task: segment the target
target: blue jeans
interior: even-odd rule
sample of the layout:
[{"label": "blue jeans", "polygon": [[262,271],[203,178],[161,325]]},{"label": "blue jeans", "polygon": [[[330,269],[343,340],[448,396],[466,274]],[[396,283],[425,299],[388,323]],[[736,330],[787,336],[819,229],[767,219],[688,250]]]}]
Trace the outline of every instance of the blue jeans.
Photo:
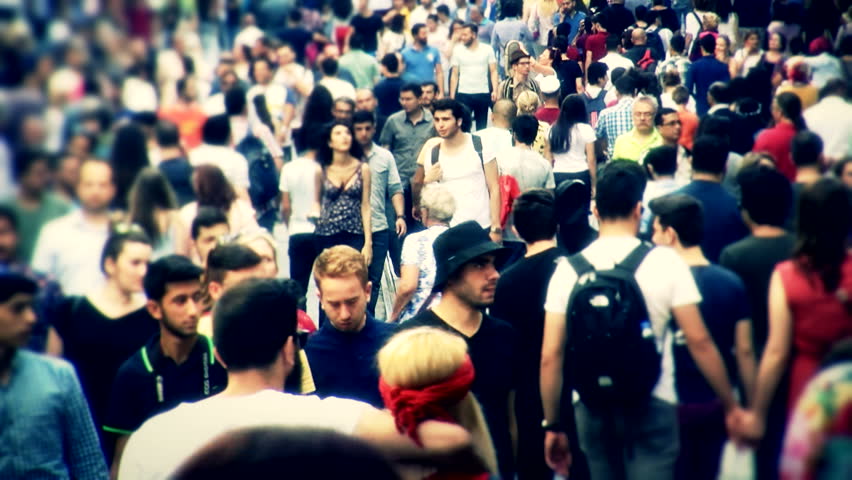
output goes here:
[{"label": "blue jeans", "polygon": [[368,278],[372,285],[371,298],[368,306],[368,310],[371,315],[375,315],[375,308],[380,291],[385,259],[387,255],[390,241],[390,228],[384,230],[372,233],[372,250],[373,256],[368,271]]},{"label": "blue jeans", "polygon": [[488,111],[491,106],[491,95],[488,93],[470,94],[460,93],[456,93],[456,100],[470,108],[473,114],[475,125],[475,130],[480,130],[486,128],[488,119]]}]

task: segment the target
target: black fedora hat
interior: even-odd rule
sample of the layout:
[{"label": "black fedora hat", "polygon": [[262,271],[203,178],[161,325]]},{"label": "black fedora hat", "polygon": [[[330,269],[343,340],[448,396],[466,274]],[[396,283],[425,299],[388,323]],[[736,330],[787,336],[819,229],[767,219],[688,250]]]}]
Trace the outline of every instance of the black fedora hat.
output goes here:
[{"label": "black fedora hat", "polygon": [[487,254],[501,255],[506,252],[506,248],[492,241],[486,231],[475,221],[470,220],[457,225],[449,229],[437,237],[434,243],[433,248],[437,268],[433,290],[437,291],[443,289],[449,277],[470,261]]}]

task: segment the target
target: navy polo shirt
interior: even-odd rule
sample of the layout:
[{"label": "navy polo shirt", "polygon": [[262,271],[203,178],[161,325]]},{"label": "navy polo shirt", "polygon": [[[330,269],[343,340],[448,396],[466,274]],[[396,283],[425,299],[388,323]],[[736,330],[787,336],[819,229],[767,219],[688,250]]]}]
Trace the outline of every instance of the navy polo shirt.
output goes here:
[{"label": "navy polo shirt", "polygon": [[341,332],[334,328],[331,322],[325,322],[321,328],[309,338],[305,349],[316,388],[316,395],[324,398],[330,396],[353,399],[368,403],[378,408],[385,408],[378,387],[379,372],[376,357],[378,352],[397,329],[396,325],[378,321],[368,313],[365,324],[360,332]]},{"label": "navy polo shirt", "polygon": [[227,386],[227,372],[214,357],[212,340],[208,337],[199,335],[194,347],[186,361],[178,365],[169,357],[163,354],[160,345],[160,335],[156,334],[150,341],[132,356],[120,367],[113,384],[106,418],[103,427],[104,431],[127,436],[140,427],[146,420],[183,402],[197,401],[221,392]]}]

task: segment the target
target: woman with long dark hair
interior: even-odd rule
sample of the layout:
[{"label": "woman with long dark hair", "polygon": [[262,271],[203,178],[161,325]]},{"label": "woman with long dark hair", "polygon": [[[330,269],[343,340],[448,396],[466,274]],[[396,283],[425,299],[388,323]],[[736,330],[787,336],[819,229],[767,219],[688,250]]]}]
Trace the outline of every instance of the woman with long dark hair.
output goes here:
[{"label": "woman with long dark hair", "polygon": [[322,128],[333,120],[332,111],[334,101],[332,96],[328,89],[321,85],[316,85],[311,92],[306,101],[305,110],[301,128],[293,133],[293,137],[296,145],[297,150],[300,154],[307,150],[313,150],[317,148],[316,142],[311,140],[317,138],[317,134]]},{"label": "woman with long dark hair", "polygon": [[347,123],[335,121],[323,131],[317,157],[320,165],[317,169],[315,180],[315,202],[313,212],[316,220],[315,239],[316,251],[320,252],[326,248],[342,244],[350,246],[362,252],[368,265],[372,257],[372,249],[370,195],[371,182],[369,166],[363,159],[363,152],[354,138],[352,127]]},{"label": "woman with long dark hair", "polygon": [[852,222],[852,208],[849,191],[839,180],[824,178],[805,188],[800,195],[798,206],[797,237],[792,259],[778,264],[771,277],[769,291],[769,335],[758,373],[755,396],[750,413],[745,415],[741,421],[740,436],[756,439],[762,437],[767,426],[767,414],[774,397],[786,394],[787,406],[792,409],[809,379],[816,373],[821,360],[835,342],[852,336],[852,256],[848,251],[848,236]]},{"label": "woman with long dark hair", "polygon": [[[228,181],[220,168],[210,164],[196,167],[192,178],[197,200],[186,205],[180,210],[180,219],[185,227],[183,235],[188,243],[191,238],[190,227],[198,212],[201,207],[210,207],[218,209],[226,213],[230,230],[234,234],[248,230],[254,230],[260,228],[256,220],[255,211],[248,200],[238,198],[235,189]],[[200,264],[200,259],[194,257],[193,260]],[[192,253],[195,255],[195,248]]]},{"label": "woman with long dark hair", "polygon": [[557,185],[566,180],[573,179],[580,179],[594,191],[596,171],[596,158],[594,150],[595,132],[589,124],[585,103],[581,95],[574,94],[566,97],[562,102],[558,119],[550,131],[549,140],[555,180]]},{"label": "woman with long dark hair", "polygon": [[805,120],[802,115],[802,103],[798,96],[791,92],[783,92],[774,98],[771,109],[774,125],[762,131],[756,138],[752,151],[768,153],[773,157],[780,172],[784,174],[791,182],[795,180],[796,168],[793,162],[791,152],[791,142],[796,133],[806,128]]},{"label": "woman with long dark hair", "polygon": [[166,178],[157,168],[149,167],[140,172],[130,190],[128,201],[128,223],[139,225],[151,240],[153,248],[152,261],[160,257],[174,253],[186,256],[190,253],[189,244],[181,233],[188,227],[184,225],[180,218],[175,194]]},{"label": "woman with long dark hair", "polygon": [[139,172],[150,165],[148,154],[146,137],[141,127],[134,123],[129,123],[117,129],[110,156],[110,163],[113,169],[116,188],[116,194],[114,198],[113,206],[120,210],[126,210],[128,206],[128,193]]}]

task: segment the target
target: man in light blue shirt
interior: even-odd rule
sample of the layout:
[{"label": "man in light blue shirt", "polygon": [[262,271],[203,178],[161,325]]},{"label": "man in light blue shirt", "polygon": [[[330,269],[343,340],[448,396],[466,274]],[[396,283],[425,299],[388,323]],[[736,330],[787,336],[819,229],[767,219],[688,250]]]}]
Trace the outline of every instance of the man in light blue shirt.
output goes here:
[{"label": "man in light blue shirt", "polygon": [[82,164],[76,189],[80,205],[79,209],[46,223],[40,232],[33,255],[32,266],[35,270],[52,275],[58,282],[66,295],[80,295],[103,284],[104,274],[100,268],[102,251],[109,234],[109,207],[115,194],[112,167],[104,160],[87,160]]},{"label": "man in light blue shirt", "polygon": [[576,9],[576,0],[565,0],[560,6],[560,8],[558,12],[554,14],[553,21],[554,28],[562,23],[568,23],[570,26],[570,33],[568,39],[570,45],[578,34],[580,27],[580,23],[586,18],[586,14]]},{"label": "man in light blue shirt", "polygon": [[498,63],[501,78],[505,78],[505,66],[502,60],[506,46],[509,42],[514,40],[519,41],[527,52],[535,52],[533,36],[526,23],[519,18],[520,14],[520,4],[512,2],[504,2],[502,9],[504,15],[504,19],[497,22],[494,27],[491,39],[491,45],[494,50],[496,56],[501,59]]},{"label": "man in light blue shirt", "polygon": [[[373,286],[368,311],[373,314],[380,290],[382,273],[391,238],[389,228],[392,217],[395,228],[394,232],[397,237],[402,237],[406,232],[403,190],[396,164],[393,155],[387,150],[372,142],[375,131],[375,121],[371,112],[359,111],[354,114],[352,121],[356,140],[361,146],[368,161],[371,173],[371,219],[373,246],[373,256],[368,271],[368,277]],[[388,197],[390,198],[393,209],[392,213],[387,208]]]},{"label": "man in light blue shirt", "polygon": [[36,320],[33,304],[38,284],[21,274],[4,271],[0,273],[0,443],[2,450],[0,457],[0,478],[36,478],[106,480],[109,476],[91,416],[73,367],[64,360],[41,355],[23,349]]},{"label": "man in light blue shirt", "polygon": [[443,97],[444,89],[444,81],[440,52],[434,47],[427,45],[428,31],[424,24],[417,23],[412,28],[413,45],[403,49],[401,53],[405,64],[405,73],[403,77],[404,81],[420,84],[420,85],[433,80],[438,86],[438,93]]}]

